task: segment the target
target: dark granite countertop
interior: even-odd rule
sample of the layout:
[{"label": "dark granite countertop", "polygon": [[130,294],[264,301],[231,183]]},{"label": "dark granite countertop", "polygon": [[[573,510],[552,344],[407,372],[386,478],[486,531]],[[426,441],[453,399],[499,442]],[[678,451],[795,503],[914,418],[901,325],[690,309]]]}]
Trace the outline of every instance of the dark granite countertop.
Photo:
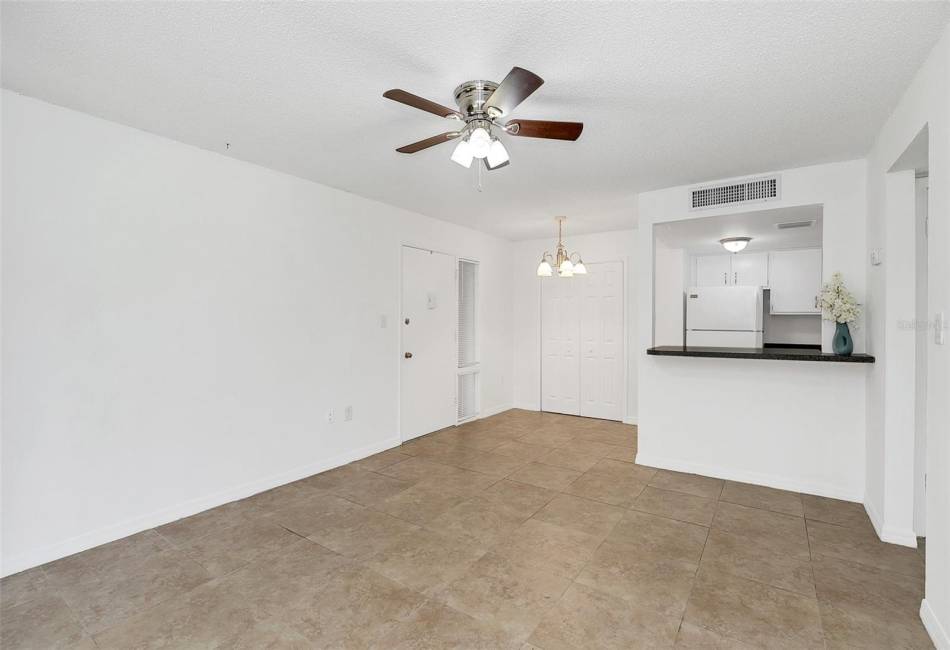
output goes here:
[{"label": "dark granite countertop", "polygon": [[853,354],[849,356],[841,356],[830,353],[824,353],[814,349],[777,347],[753,348],[703,347],[693,346],[659,346],[647,349],[647,354],[653,355],[666,356],[721,358],[806,361],[841,363],[875,363],[875,357],[865,354]]}]

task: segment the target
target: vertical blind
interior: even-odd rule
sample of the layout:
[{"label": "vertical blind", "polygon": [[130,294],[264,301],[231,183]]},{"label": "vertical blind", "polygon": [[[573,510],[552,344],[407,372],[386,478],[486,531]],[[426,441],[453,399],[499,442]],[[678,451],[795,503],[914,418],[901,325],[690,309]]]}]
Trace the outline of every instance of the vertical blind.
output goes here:
[{"label": "vertical blind", "polygon": [[477,275],[478,265],[472,262],[459,260],[458,279],[458,367],[464,368],[478,363],[476,344],[476,327]]},{"label": "vertical blind", "polygon": [[478,372],[465,372],[458,375],[458,383],[457,418],[459,422],[475,417],[478,413],[478,383],[479,377]]},{"label": "vertical blind", "polygon": [[457,325],[458,353],[457,416],[459,422],[475,417],[479,411],[479,386],[477,332],[477,312],[478,264],[460,259],[458,266],[458,321]]}]

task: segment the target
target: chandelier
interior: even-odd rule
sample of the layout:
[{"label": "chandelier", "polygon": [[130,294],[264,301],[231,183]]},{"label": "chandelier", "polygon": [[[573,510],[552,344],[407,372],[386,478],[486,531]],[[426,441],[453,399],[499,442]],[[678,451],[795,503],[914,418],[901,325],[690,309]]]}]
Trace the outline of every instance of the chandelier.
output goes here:
[{"label": "chandelier", "polygon": [[555,267],[559,277],[571,277],[576,274],[581,275],[588,273],[579,252],[569,253],[562,241],[562,232],[563,224],[568,218],[564,216],[559,216],[554,219],[558,225],[558,239],[555,255],[545,251],[537,269],[537,276],[542,277],[551,277]]}]

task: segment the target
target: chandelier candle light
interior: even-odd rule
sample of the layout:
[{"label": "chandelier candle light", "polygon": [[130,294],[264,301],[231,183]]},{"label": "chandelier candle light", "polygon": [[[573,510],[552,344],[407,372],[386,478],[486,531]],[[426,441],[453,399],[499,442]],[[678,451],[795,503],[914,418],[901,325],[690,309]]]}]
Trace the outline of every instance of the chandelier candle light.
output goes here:
[{"label": "chandelier candle light", "polygon": [[582,275],[587,273],[586,269],[579,252],[569,253],[562,241],[562,230],[563,224],[568,218],[564,216],[558,216],[555,220],[558,225],[558,238],[555,255],[545,250],[537,269],[537,276],[542,277],[551,277],[555,267],[559,277],[573,277],[573,275]]}]

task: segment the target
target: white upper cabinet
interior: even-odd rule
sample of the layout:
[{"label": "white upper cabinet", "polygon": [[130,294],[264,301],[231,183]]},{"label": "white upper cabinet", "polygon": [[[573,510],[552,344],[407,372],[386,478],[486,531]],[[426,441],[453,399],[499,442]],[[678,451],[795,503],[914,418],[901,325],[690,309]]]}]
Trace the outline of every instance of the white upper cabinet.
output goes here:
[{"label": "white upper cabinet", "polygon": [[768,253],[740,253],[732,254],[696,256],[696,286],[768,286]]},{"label": "white upper cabinet", "polygon": [[731,266],[730,255],[709,255],[696,257],[696,286],[723,286],[732,284],[732,270]]},{"label": "white upper cabinet", "polygon": [[739,253],[731,256],[732,272],[732,284],[743,286],[756,286],[765,287],[769,286],[768,261],[768,253]]},{"label": "white upper cabinet", "polygon": [[799,250],[773,251],[770,255],[770,314],[813,314],[820,313],[817,299],[821,284],[821,249],[801,249]]}]

